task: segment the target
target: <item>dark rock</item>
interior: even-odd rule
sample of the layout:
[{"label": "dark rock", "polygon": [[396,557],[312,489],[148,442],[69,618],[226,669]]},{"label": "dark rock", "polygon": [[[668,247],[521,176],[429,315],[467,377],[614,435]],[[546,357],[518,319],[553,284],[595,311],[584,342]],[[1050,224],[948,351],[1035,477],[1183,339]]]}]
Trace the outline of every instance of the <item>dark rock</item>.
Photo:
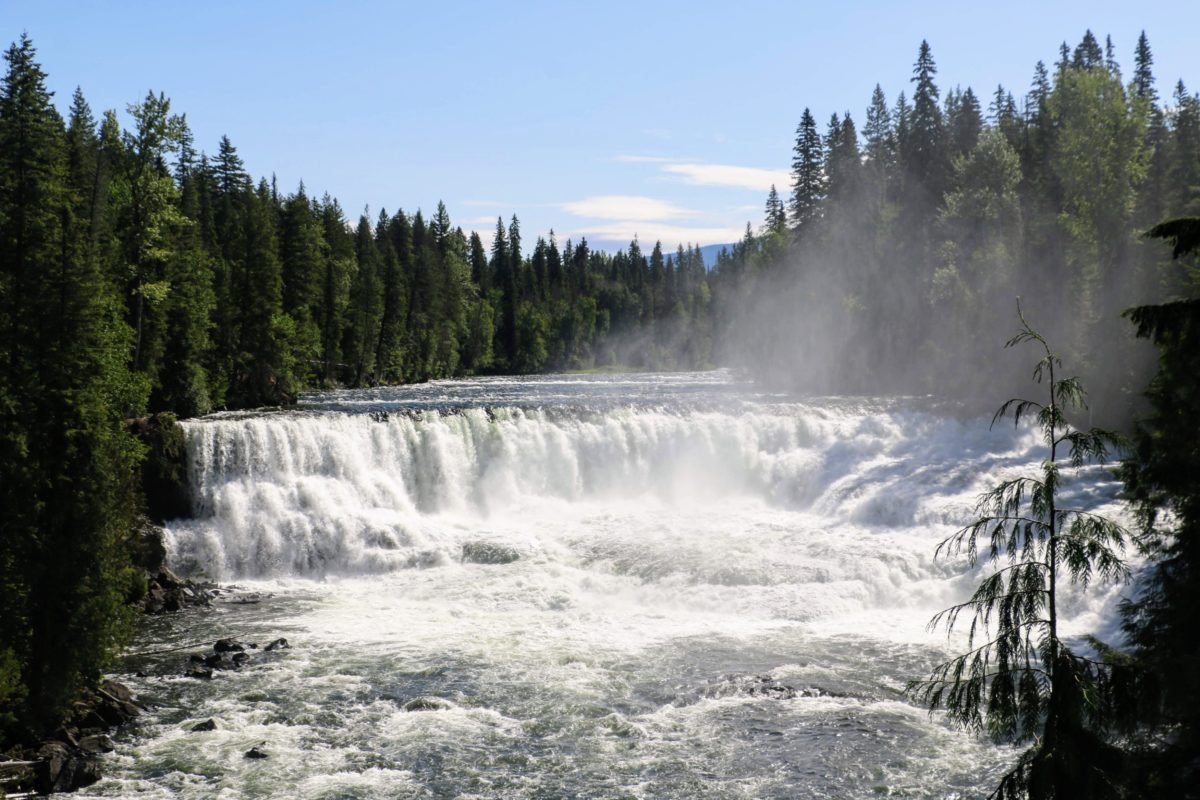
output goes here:
[{"label": "dark rock", "polygon": [[184,672],[184,677],[207,680],[212,678],[214,671],[210,668],[196,664],[191,664]]},{"label": "dark rock", "polygon": [[37,752],[37,757],[40,762],[36,768],[34,790],[40,794],[49,794],[57,792],[70,792],[93,784],[101,778],[98,761],[94,757],[84,754],[59,741],[44,742]]},{"label": "dark rock", "polygon": [[161,566],[158,571],[156,576],[156,580],[159,585],[167,589],[176,589],[185,587],[185,581],[177,575],[166,566]]},{"label": "dark rock", "polygon": [[239,652],[245,649],[244,645],[235,639],[231,637],[218,640],[214,645],[214,649],[217,653],[232,652]]},{"label": "dark rock", "polygon": [[270,652],[283,649],[290,649],[290,646],[288,642],[285,638],[278,638],[268,644],[263,648],[265,652]]},{"label": "dark rock", "polygon": [[86,753],[95,755],[111,752],[116,748],[111,738],[105,734],[96,734],[84,737],[79,742],[79,749]]},{"label": "dark rock", "polygon": [[417,697],[404,704],[403,709],[409,712],[446,710],[451,708],[451,704],[443,699],[434,697]]},{"label": "dark rock", "polygon": [[166,549],[163,529],[145,517],[140,517],[131,542],[131,554],[133,563],[141,568],[151,575],[156,574],[166,560]]},{"label": "dark rock", "polygon": [[206,656],[202,654],[191,654],[189,657],[189,661],[193,663],[204,663],[206,659]]},{"label": "dark rock", "polygon": [[166,520],[191,516],[192,510],[187,474],[186,435],[172,413],[159,413],[146,417],[127,420],[127,428],[147,446],[147,453],[142,463],[141,480],[148,513],[152,520],[160,523]]},{"label": "dark rock", "polygon": [[467,542],[462,547],[462,561],[466,563],[487,564],[507,564],[519,560],[521,554],[516,550],[506,546],[482,542]]},{"label": "dark rock", "polygon": [[269,757],[269,754],[263,750],[261,745],[253,747],[244,754],[244,758],[251,759],[265,759]]},{"label": "dark rock", "polygon": [[210,718],[208,719],[197,723],[190,728],[190,732],[205,732],[217,730],[217,726],[214,719]]},{"label": "dark rock", "polygon": [[231,660],[235,666],[239,666],[250,660],[250,654],[243,652],[235,652],[233,655]]},{"label": "dark rock", "polygon": [[55,731],[52,738],[65,744],[73,748],[78,746],[79,729],[69,726],[64,726]]}]

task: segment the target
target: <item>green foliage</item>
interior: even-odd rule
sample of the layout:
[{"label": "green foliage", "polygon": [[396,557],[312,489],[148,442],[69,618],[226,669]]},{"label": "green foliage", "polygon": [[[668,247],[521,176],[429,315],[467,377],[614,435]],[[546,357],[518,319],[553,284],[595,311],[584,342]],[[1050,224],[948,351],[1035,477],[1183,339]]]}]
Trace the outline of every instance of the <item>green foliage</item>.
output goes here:
[{"label": "green foliage", "polygon": [[[1200,785],[1200,766],[1195,757],[1200,748],[1200,641],[1196,637],[1195,610],[1200,607],[1200,453],[1196,446],[1196,422],[1200,415],[1200,292],[1194,280],[1187,296],[1169,303],[1135,308],[1126,313],[1138,327],[1138,335],[1152,340],[1159,352],[1158,369],[1146,394],[1152,410],[1138,425],[1131,453],[1122,468],[1122,478],[1138,516],[1139,542],[1151,561],[1135,595],[1123,608],[1123,624],[1131,649],[1132,687],[1123,699],[1130,708],[1136,759],[1129,784],[1139,797],[1194,798]],[[1155,226],[1147,235],[1169,240],[1182,267],[1200,251],[1200,218],[1181,218]]]},{"label": "green foliage", "polygon": [[130,572],[126,546],[136,510],[135,472],[143,449],[122,428],[122,408],[144,404],[145,395],[126,371],[133,345],[128,329],[113,312],[120,304],[115,276],[100,268],[94,215],[97,199],[80,196],[88,169],[97,169],[96,150],[83,104],[76,102],[70,139],[51,103],[32,43],[25,37],[6,52],[8,67],[0,93],[0,506],[6,510],[0,521],[0,655],[0,741],[19,738],[51,728],[82,686],[92,683],[128,630],[129,613],[124,604]]},{"label": "green foliage", "polygon": [[1117,583],[1129,578],[1123,555],[1128,533],[1112,520],[1059,503],[1064,449],[1067,469],[1105,460],[1120,438],[1107,430],[1074,428],[1069,415],[1086,408],[1084,391],[1077,377],[1060,377],[1062,362],[1043,336],[1030,326],[1017,306],[1022,329],[1006,343],[1006,348],[1032,342],[1042,351],[1032,378],[1048,390],[1043,400],[1014,399],[1002,404],[991,424],[1010,416],[1016,426],[1024,419],[1034,422],[1047,450],[1040,475],[1007,479],[979,498],[977,519],[945,540],[937,549],[938,557],[964,557],[972,567],[981,559],[992,567],[968,600],[942,611],[931,620],[930,629],[943,627],[949,632],[966,621],[968,651],[937,666],[927,680],[912,682],[907,691],[931,710],[943,709],[956,725],[1005,741],[1034,742],[993,794],[1000,798],[1053,798],[1118,796],[1115,786],[1116,750],[1103,739],[1104,711],[1099,699],[1112,680],[1103,664],[1072,652],[1058,634],[1058,590],[1065,579],[1082,590],[1094,583]]}]

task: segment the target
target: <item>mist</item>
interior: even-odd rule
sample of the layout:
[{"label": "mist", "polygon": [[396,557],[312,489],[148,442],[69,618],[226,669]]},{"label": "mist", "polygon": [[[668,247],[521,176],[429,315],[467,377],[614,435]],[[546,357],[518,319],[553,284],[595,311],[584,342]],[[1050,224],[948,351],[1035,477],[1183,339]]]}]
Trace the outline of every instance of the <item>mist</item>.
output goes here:
[{"label": "mist", "polygon": [[971,89],[952,88],[941,101],[931,54],[924,45],[914,71],[914,101],[901,97],[890,107],[877,86],[861,137],[849,112],[833,116],[822,136],[807,109],[797,133],[792,192],[786,208],[775,193],[767,202],[767,223],[718,259],[721,362],[745,368],[765,383],[815,394],[929,394],[979,405],[1046,391],[1030,385],[1032,368],[1041,354],[1029,346],[1007,349],[1003,346],[1019,328],[1018,309],[1062,359],[1065,372],[1082,377],[1094,419],[1124,425],[1136,415],[1155,354],[1120,314],[1132,306],[1169,300],[1184,291],[1187,276],[1162,243],[1141,236],[1156,221],[1187,211],[1190,194],[1181,181],[1197,158],[1190,141],[1199,118],[1197,98],[1180,90],[1172,106],[1159,107],[1147,70],[1126,86],[1115,62],[1097,57],[1090,31],[1071,57],[1064,53],[1052,76],[1039,62],[1031,91],[1020,104],[999,86],[987,111]]}]

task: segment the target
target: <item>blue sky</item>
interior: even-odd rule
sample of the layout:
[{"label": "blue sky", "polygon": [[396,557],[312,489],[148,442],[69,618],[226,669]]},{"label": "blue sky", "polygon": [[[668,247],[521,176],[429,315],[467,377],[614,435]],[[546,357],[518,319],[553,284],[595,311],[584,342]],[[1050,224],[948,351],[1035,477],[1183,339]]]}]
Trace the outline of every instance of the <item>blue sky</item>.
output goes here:
[{"label": "blue sky", "polygon": [[6,44],[29,32],[61,106],[79,84],[96,112],[139,100],[150,89],[167,93],[176,112],[186,112],[200,148],[212,151],[227,133],[255,176],[273,173],[289,192],[302,178],[311,193],[331,192],[349,213],[431,209],[444,199],[456,224],[488,234],[498,215],[518,214],[527,242],[554,227],[560,240],[585,235],[596,245],[618,247],[637,234],[642,242],[715,244],[735,239],[748,220],[759,226],[768,185],[777,180],[783,193],[795,126],[806,105],[824,126],[831,113],[849,110],[859,123],[876,81],[892,101],[907,84],[921,38],[931,43],[942,89],[969,85],[986,97],[1001,83],[1023,96],[1037,60],[1053,61],[1064,38],[1073,48],[1086,28],[1111,35],[1127,75],[1139,30],[1149,35],[1160,92],[1165,95],[1180,77],[1194,90],[1200,83],[1200,2],[811,3],[791,2],[418,3],[372,2],[75,2],[0,0],[0,35]]}]

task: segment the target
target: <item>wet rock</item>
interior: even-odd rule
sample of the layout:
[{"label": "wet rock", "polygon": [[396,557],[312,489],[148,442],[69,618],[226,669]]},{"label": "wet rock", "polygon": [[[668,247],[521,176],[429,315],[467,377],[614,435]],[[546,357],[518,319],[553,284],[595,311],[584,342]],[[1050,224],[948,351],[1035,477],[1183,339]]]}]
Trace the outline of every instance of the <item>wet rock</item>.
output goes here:
[{"label": "wet rock", "polygon": [[159,567],[156,578],[158,584],[163,588],[170,589],[185,588],[185,581],[164,565]]},{"label": "wet rock", "polygon": [[250,654],[243,652],[237,652],[232,655],[231,661],[235,667],[239,667],[250,659]]},{"label": "wet rock", "polygon": [[79,730],[72,726],[64,726],[55,731],[51,738],[64,743],[71,747],[78,747]]},{"label": "wet rock", "polygon": [[217,726],[214,719],[210,718],[209,719],[196,723],[190,728],[190,732],[205,732],[217,730]]},{"label": "wet rock", "polygon": [[105,734],[95,734],[81,738],[78,745],[81,751],[95,755],[112,752],[115,749],[115,745],[110,737]]},{"label": "wet rock", "polygon": [[487,564],[507,564],[519,560],[521,554],[513,548],[484,542],[467,542],[462,547],[462,561],[466,563]]},{"label": "wet rock", "polygon": [[213,669],[197,664],[189,664],[188,668],[185,671],[183,676],[196,679],[208,680],[213,677]]},{"label": "wet rock", "polygon": [[37,752],[39,763],[35,769],[34,790],[40,794],[49,794],[57,792],[71,792],[95,783],[101,778],[97,759],[58,741],[44,742]]},{"label": "wet rock", "polygon": [[440,698],[424,696],[415,698],[404,704],[403,709],[409,712],[428,711],[447,710],[452,707],[450,703]]},{"label": "wet rock", "polygon": [[729,675],[723,677],[720,681],[704,688],[702,695],[710,697],[721,697],[737,695],[775,699],[793,699],[800,695],[799,690],[767,675]]},{"label": "wet rock", "polygon": [[264,652],[271,652],[283,649],[290,649],[290,645],[286,639],[281,637],[274,640],[268,644],[263,648]]},{"label": "wet rock", "polygon": [[219,639],[214,645],[214,649],[217,653],[234,652],[240,652],[245,650],[245,646],[234,637]]},{"label": "wet rock", "polygon": [[717,682],[705,687],[700,693],[707,697],[722,697],[736,695],[742,695],[759,698],[786,700],[798,698],[833,697],[838,698],[849,697],[847,693],[830,690],[819,687],[795,687],[784,683],[768,675],[727,675]]},{"label": "wet rock", "polygon": [[262,748],[262,745],[258,745],[245,752],[244,758],[249,759],[264,759],[269,758],[269,754]]},{"label": "wet rock", "polygon": [[178,611],[184,608],[210,606],[215,589],[213,585],[183,579],[165,566],[160,566],[154,570],[146,572],[147,590],[140,603],[143,612],[154,615]]}]

